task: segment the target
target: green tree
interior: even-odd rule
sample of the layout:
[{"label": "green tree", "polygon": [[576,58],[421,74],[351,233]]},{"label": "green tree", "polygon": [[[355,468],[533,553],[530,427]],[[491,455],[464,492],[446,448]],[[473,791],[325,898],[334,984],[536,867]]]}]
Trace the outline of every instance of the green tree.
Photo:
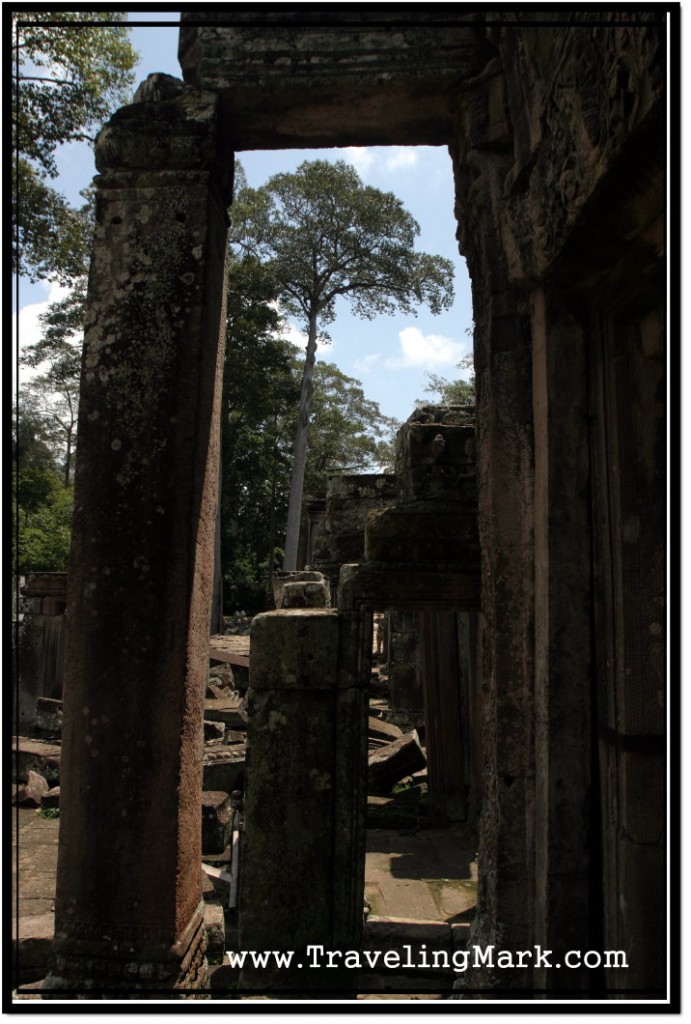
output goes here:
[{"label": "green tree", "polygon": [[226,595],[234,606],[252,610],[263,610],[265,590],[270,587],[277,528],[285,519],[291,436],[285,413],[295,407],[299,391],[294,372],[294,347],[280,337],[282,319],[276,307],[276,283],[266,268],[250,255],[238,260],[231,256],[229,263],[226,336],[221,433],[222,472],[220,516],[221,520],[221,558]]},{"label": "green tree", "polygon": [[13,12],[14,73],[12,79],[12,142],[14,154],[13,269],[33,280],[54,276],[66,283],[85,273],[91,222],[88,205],[77,211],[49,182],[57,177],[56,151],[61,144],[72,141],[93,141],[94,133],[113,111],[129,100],[138,56],[128,40],[125,12],[42,10]]},{"label": "green tree", "polygon": [[72,512],[72,488],[64,486],[60,478],[46,433],[43,411],[35,395],[26,394],[17,406],[13,429],[12,447],[13,463],[12,486],[16,520],[14,569],[19,573],[35,571],[65,571],[67,566]]},{"label": "green tree", "polygon": [[[277,286],[269,268],[250,256],[230,260],[226,352],[222,408],[221,554],[226,599],[233,607],[253,611],[264,610],[276,556],[282,554],[275,541],[285,529],[291,473],[291,455],[302,369],[301,352],[281,335],[285,325],[276,305]],[[328,474],[342,470],[366,470],[379,463],[393,422],[381,416],[378,406],[366,398],[358,381],[346,376],[334,364],[322,363],[315,368],[316,389],[306,468],[306,485],[311,494],[324,494]]]},{"label": "green tree", "polygon": [[344,162],[305,161],[294,174],[276,174],[261,189],[240,188],[236,199],[234,238],[268,262],[284,309],[305,324],[308,340],[301,385],[297,427],[295,435],[284,566],[288,571],[296,567],[316,351],[321,328],[335,320],[337,298],[348,299],[355,314],[366,319],[399,309],[415,316],[420,305],[428,305],[434,314],[451,305],[453,298],[453,266],[447,259],[413,251],[420,226],[392,193],[385,193],[363,184],[354,169]]},{"label": "green tree", "polygon": [[34,369],[48,364],[44,372],[24,385],[24,396],[31,396],[42,417],[44,439],[49,443],[57,460],[62,463],[65,487],[70,483],[75,448],[86,289],[86,278],[81,278],[70,293],[62,299],[52,303],[40,318],[43,332],[38,342],[26,348],[20,359],[20,364]]},{"label": "green tree", "polygon": [[[367,399],[359,381],[346,375],[333,363],[321,362],[314,366],[314,391],[311,413],[311,426],[308,443],[305,478],[305,492],[316,497],[325,495],[329,476],[338,472],[352,473],[373,471],[383,464],[390,465],[392,461],[392,438],[400,424],[395,419],[383,416],[377,402]],[[295,358],[296,378],[300,371],[299,361]]]},{"label": "green tree", "polygon": [[[468,377],[451,380],[432,373],[425,374],[428,382],[423,391],[437,396],[437,403],[443,405],[474,405],[475,401],[474,368],[473,354],[471,353],[463,358],[457,365],[458,370],[468,372]],[[426,404],[425,400],[418,400],[417,405]]]}]

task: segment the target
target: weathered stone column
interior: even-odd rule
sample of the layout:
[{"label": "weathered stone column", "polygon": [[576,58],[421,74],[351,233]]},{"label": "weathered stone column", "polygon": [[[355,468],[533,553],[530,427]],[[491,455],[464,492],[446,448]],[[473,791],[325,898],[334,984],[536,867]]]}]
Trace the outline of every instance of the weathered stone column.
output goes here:
[{"label": "weathered stone column", "polygon": [[[458,616],[455,612],[420,612],[420,635],[421,674],[425,705],[425,733],[430,811],[450,821],[464,821],[467,815],[468,793],[467,746],[467,725],[464,721],[462,688],[468,677],[467,653],[460,648]],[[461,658],[466,660],[464,673]]]},{"label": "weathered stone column", "polygon": [[358,949],[362,931],[364,886],[364,835],[367,690],[351,672],[341,672],[341,614],[331,609],[293,609],[256,616],[252,629],[248,718],[247,778],[238,944],[245,950],[295,951],[293,969],[243,970],[241,986],[265,990],[303,992],[352,986],[355,972],[332,967],[308,968],[307,946],[321,946],[326,950]]},{"label": "weathered stone column", "polygon": [[69,576],[60,832],[53,969],[46,988],[91,993],[195,988],[205,975],[200,883],[202,736],[204,684],[207,667],[218,471],[218,424],[223,347],[218,338],[224,292],[224,262],[232,159],[222,149],[213,96],[193,91],[168,78],[143,92],[144,101],[120,110],[100,134],[97,146],[97,224],[89,284],[79,424],[73,539]]},{"label": "weathered stone column", "polygon": [[17,671],[14,724],[18,730],[33,730],[36,720],[36,705],[39,697],[58,699],[62,697],[64,669],[66,573],[30,573],[21,594],[28,606],[18,630]]},{"label": "weathered stone column", "polygon": [[[597,855],[593,847],[590,791],[592,770],[591,731],[593,664],[590,640],[593,602],[591,556],[592,549],[589,438],[584,426],[588,413],[586,338],[576,316],[538,288],[534,293],[532,309],[535,464],[535,650],[536,848],[535,923],[536,939],[560,960],[568,950],[591,947],[591,919],[594,901],[600,899],[599,878],[591,880],[591,858]],[[586,970],[570,970],[568,980],[562,971],[536,971],[537,985],[547,988],[585,988],[592,979]]]},{"label": "weathered stone column", "polygon": [[388,674],[391,708],[390,720],[406,729],[420,727],[424,721],[424,700],[420,666],[420,613],[416,610],[404,610],[392,609],[389,613],[390,632],[389,630]]}]

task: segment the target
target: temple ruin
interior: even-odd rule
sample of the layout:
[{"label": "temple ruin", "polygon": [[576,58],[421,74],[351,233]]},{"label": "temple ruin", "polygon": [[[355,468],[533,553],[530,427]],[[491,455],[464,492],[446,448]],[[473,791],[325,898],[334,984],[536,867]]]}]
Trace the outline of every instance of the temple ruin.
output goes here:
[{"label": "temple ruin", "polygon": [[[626,970],[471,969],[452,994],[514,992],[519,997],[664,998],[667,984],[665,561],[666,367],[666,11],[659,9],[473,11],[461,6],[255,6],[183,13],[179,44],[182,80],[152,75],[101,131],[96,146],[97,225],[91,267],[79,418],[73,541],[68,583],[59,849],[53,959],[45,994],[192,994],[208,985],[200,876],[202,757],[217,490],[225,252],[234,154],[250,149],[423,144],[449,147],[455,179],[457,235],[473,284],[476,405],[473,422],[408,423],[401,440],[398,482],[366,495],[364,551],[321,559],[337,601],[330,607],[287,608],[258,617],[253,626],[245,833],[248,855],[240,896],[240,941],[247,948],[282,949],[287,941],[356,950],[362,943],[367,687],[374,612],[414,616],[430,683],[417,710],[401,682],[401,708],[424,714],[437,751],[450,751],[437,771],[439,807],[479,821],[479,889],[470,942],[512,950],[626,950]],[[461,634],[466,675],[450,692],[444,655]],[[271,889],[275,860],[291,872],[290,888]],[[311,980],[322,993],[345,982],[335,973]],[[313,723],[295,744],[296,722]],[[285,808],[285,828],[270,809]]]}]

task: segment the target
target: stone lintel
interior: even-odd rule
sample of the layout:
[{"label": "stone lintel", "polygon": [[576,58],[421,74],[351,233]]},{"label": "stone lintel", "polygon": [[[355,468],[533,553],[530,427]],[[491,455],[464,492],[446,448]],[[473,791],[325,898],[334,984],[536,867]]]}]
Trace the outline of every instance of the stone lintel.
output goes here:
[{"label": "stone lintel", "polygon": [[354,20],[348,12],[330,10],[260,12],[261,32],[255,11],[237,11],[208,19],[213,23],[185,25],[181,28],[179,56],[186,82],[220,94],[232,143],[237,149],[362,144],[445,144],[452,131],[453,98],[465,79],[479,73],[487,58],[482,30],[466,18],[446,18],[384,10],[373,20],[363,10]]},{"label": "stone lintel", "polygon": [[457,565],[439,563],[422,567],[404,563],[368,563],[358,565],[343,565],[339,581],[339,609],[341,613],[355,613],[359,610],[411,609],[472,611],[480,609],[480,572],[462,572]]}]

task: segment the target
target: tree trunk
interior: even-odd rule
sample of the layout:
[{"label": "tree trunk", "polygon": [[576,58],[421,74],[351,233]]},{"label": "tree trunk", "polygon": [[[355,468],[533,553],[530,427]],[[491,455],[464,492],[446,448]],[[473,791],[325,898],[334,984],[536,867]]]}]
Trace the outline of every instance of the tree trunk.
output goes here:
[{"label": "tree trunk", "polygon": [[276,508],[277,474],[278,456],[276,436],[278,432],[277,415],[274,415],[274,443],[272,465],[270,511],[269,540],[267,563],[266,593],[266,610],[273,610],[275,606],[273,591],[274,560],[276,537]]},{"label": "tree trunk", "polygon": [[213,592],[210,613],[210,635],[223,633],[223,580],[221,550],[221,500],[222,478],[222,459],[219,459],[219,480],[214,542],[214,571]]},{"label": "tree trunk", "polygon": [[298,419],[293,451],[293,466],[292,471],[283,566],[283,571],[296,571],[297,562],[307,446],[309,431],[309,417],[313,387],[313,372],[317,342],[317,312],[310,314],[309,325],[308,342],[301,386]]}]

